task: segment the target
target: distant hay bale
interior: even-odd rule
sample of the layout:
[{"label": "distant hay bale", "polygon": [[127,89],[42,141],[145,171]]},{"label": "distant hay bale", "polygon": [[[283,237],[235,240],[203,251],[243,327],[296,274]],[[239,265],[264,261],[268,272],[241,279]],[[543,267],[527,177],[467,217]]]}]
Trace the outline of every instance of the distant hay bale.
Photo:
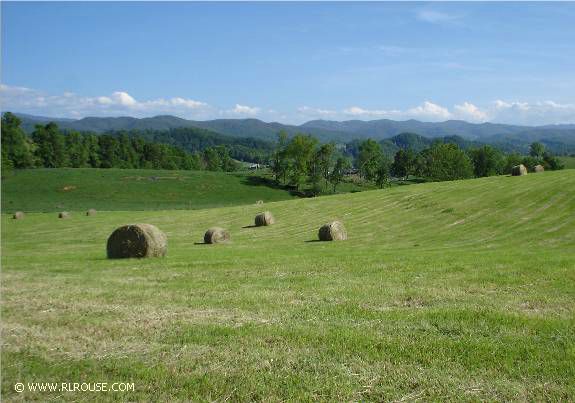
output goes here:
[{"label": "distant hay bale", "polygon": [[23,219],[25,215],[24,214],[24,213],[20,211],[13,213],[13,219],[20,220],[18,219]]},{"label": "distant hay bale", "polygon": [[266,226],[275,224],[275,220],[273,216],[270,211],[266,211],[256,215],[255,220],[255,225],[258,226]]},{"label": "distant hay bale", "polygon": [[545,169],[544,168],[542,165],[539,164],[534,167],[534,171],[535,173],[544,172]]},{"label": "distant hay bale", "polygon": [[65,211],[64,212],[60,212],[58,215],[58,218],[62,219],[66,219],[70,218],[70,213]]},{"label": "distant hay bale", "polygon": [[522,176],[527,175],[527,168],[522,164],[518,164],[520,165],[513,166],[511,172],[512,176]]},{"label": "distant hay bale", "polygon": [[226,242],[230,240],[230,233],[226,230],[222,228],[218,227],[212,227],[205,232],[204,239],[205,244],[212,244]]},{"label": "distant hay bale", "polygon": [[132,224],[117,228],[110,236],[107,241],[107,257],[111,259],[130,258],[138,258],[161,257],[165,256],[167,251],[167,238],[165,234],[153,225],[147,224]]},{"label": "distant hay bale", "polygon": [[334,221],[324,225],[319,229],[318,236],[320,241],[338,241],[347,239],[347,233],[342,223],[338,221]]},{"label": "distant hay bale", "polygon": [[264,204],[263,200],[257,200],[256,203],[256,205],[263,205]]},{"label": "distant hay bale", "polygon": [[87,209],[86,216],[93,216],[97,214],[97,211],[94,209],[89,209],[88,211]]}]

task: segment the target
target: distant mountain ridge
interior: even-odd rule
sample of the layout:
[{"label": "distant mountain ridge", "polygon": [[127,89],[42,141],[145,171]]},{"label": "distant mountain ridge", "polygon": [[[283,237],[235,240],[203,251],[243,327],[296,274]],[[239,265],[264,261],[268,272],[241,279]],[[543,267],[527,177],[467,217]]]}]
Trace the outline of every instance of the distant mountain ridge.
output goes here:
[{"label": "distant mountain ridge", "polygon": [[44,124],[52,119],[63,129],[100,133],[123,130],[167,130],[185,127],[196,127],[233,137],[248,137],[275,142],[278,132],[283,130],[289,134],[304,133],[310,134],[325,142],[330,141],[346,143],[356,139],[372,138],[380,141],[404,133],[415,133],[422,136],[432,138],[455,136],[468,140],[496,145],[506,150],[525,150],[532,141],[540,141],[556,152],[563,153],[575,153],[575,124],[548,125],[536,127],[490,123],[470,123],[465,121],[453,120],[442,122],[423,122],[415,120],[399,121],[384,119],[367,121],[357,120],[340,121],[318,120],[309,121],[301,125],[288,125],[275,122],[265,122],[258,119],[221,119],[202,121],[189,120],[168,115],[163,115],[145,118],[123,117],[86,117],[78,120],[41,117],[16,113],[23,121],[23,129],[30,134],[36,124]]}]

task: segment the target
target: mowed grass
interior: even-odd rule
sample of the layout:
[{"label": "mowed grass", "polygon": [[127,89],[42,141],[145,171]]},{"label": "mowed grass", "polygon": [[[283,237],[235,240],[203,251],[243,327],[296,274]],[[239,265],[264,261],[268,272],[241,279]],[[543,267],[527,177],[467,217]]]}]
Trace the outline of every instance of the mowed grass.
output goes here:
[{"label": "mowed grass", "polygon": [[246,204],[254,204],[258,199],[268,202],[295,198],[287,191],[266,186],[259,181],[259,177],[249,173],[233,173],[198,171],[145,170],[128,169],[32,169],[12,171],[2,178],[2,209],[5,213],[14,211],[37,212],[50,212],[66,210],[86,210],[90,208],[101,210],[156,210],[179,209],[198,209]]},{"label": "mowed grass", "polygon": [[[3,263],[2,284],[2,392],[4,400],[41,400],[244,401],[248,400],[287,401],[462,401],[574,401],[575,393],[575,171],[569,170],[516,177],[500,177],[399,187],[385,190],[264,204],[277,217],[276,226],[251,228],[253,216],[263,208],[251,205],[192,211],[105,212],[89,218],[75,213],[70,220],[58,220],[54,214],[29,214],[21,221],[2,218]],[[105,258],[105,240],[118,225],[143,221],[159,226],[169,237],[168,257],[161,259],[111,261]],[[134,382],[135,392],[15,393],[14,382]],[[338,218],[348,227],[348,242],[315,242],[319,225]],[[232,242],[224,245],[200,245],[205,229],[216,224],[232,231]]]},{"label": "mowed grass", "polygon": [[560,161],[564,164],[565,169],[575,169],[575,157],[573,156],[565,156],[561,157],[558,157]]}]

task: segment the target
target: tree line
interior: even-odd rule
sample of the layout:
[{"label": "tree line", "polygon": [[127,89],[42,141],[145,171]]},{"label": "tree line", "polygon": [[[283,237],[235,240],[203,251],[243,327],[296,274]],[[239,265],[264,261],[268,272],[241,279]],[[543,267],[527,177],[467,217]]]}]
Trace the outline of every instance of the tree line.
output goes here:
[{"label": "tree line", "polygon": [[209,147],[200,152],[191,153],[172,145],[148,141],[138,136],[131,136],[126,133],[97,135],[74,132],[62,132],[54,122],[43,125],[37,125],[31,136],[27,136],[21,128],[21,119],[8,111],[2,118],[1,143],[3,169],[33,168],[37,167],[54,168],[68,167],[77,168],[141,168],[146,169],[232,171],[238,169],[238,164],[231,156],[228,148],[224,145]]},{"label": "tree line", "polygon": [[353,149],[339,149],[333,144],[321,144],[311,136],[303,134],[297,134],[290,139],[284,131],[278,135],[278,146],[272,157],[271,167],[277,183],[292,186],[299,190],[307,184],[312,195],[316,195],[329,186],[334,193],[337,187],[348,173],[356,173],[365,181],[370,182],[382,188],[390,185],[392,176],[406,181],[411,175],[430,181],[445,181],[497,175],[510,173],[513,166],[523,163],[531,172],[539,163],[549,170],[563,169],[558,159],[546,151],[542,143],[532,143],[528,157],[515,154],[506,155],[494,147],[487,145],[464,150],[456,143],[437,141],[417,153],[409,148],[400,148],[392,158],[388,157],[381,144],[371,139],[349,143]]}]

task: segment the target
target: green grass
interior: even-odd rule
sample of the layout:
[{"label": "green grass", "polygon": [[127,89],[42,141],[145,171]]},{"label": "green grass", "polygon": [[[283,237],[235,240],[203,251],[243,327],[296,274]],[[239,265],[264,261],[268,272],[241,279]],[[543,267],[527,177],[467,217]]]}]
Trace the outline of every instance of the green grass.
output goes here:
[{"label": "green grass", "polygon": [[144,170],[121,169],[35,169],[11,171],[2,181],[2,211],[51,212],[65,210],[80,211],[92,208],[100,210],[140,210],[197,209],[245,204],[252,204],[259,200],[270,202],[294,198],[288,191],[258,184],[258,176],[248,173],[232,173],[197,171]]},{"label": "green grass", "polygon": [[[391,189],[265,204],[278,220],[273,227],[249,228],[260,207],[250,205],[191,211],[116,211],[89,217],[74,214],[70,220],[59,220],[52,214],[30,213],[21,222],[2,216],[2,340],[2,394],[4,400],[43,400],[244,401],[249,400],[400,401],[574,401],[575,393],[575,171],[567,170],[520,177],[500,177],[396,187]],[[132,222],[153,223],[169,235],[169,255],[162,259],[112,261],[105,258],[105,239],[117,226]],[[15,393],[14,382],[51,382],[135,382],[135,393]],[[312,242],[321,223],[338,218],[346,224],[350,240],[338,243]],[[222,225],[232,232],[232,242],[225,245],[199,245],[205,228]]]},{"label": "green grass", "polygon": [[575,157],[568,156],[564,156],[562,157],[558,157],[560,161],[564,164],[565,169],[575,169]]}]

